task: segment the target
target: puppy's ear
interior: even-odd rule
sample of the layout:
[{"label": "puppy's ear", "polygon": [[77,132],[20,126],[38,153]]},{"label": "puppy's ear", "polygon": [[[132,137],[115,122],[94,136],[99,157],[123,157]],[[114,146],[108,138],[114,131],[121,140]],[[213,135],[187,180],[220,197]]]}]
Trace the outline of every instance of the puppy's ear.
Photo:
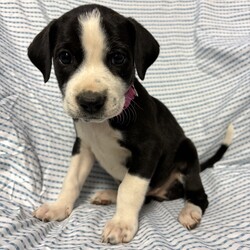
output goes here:
[{"label": "puppy's ear", "polygon": [[48,81],[50,76],[52,61],[52,57],[54,46],[56,34],[56,29],[55,24],[56,20],[53,20],[35,37],[33,41],[30,45],[28,49],[28,56],[31,61],[42,73],[44,78],[44,82]]},{"label": "puppy's ear", "polygon": [[133,25],[135,32],[135,45],[134,49],[135,67],[136,65],[137,72],[141,80],[144,80],[147,69],[152,65],[158,56],[159,54],[159,45],[158,43],[152,35],[140,24],[135,20],[131,18],[128,18],[129,22]]}]

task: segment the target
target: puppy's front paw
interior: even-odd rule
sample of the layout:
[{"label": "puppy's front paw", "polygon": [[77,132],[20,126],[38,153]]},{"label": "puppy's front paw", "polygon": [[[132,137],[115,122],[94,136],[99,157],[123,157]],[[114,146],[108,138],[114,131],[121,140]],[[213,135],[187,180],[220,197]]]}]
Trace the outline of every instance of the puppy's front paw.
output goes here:
[{"label": "puppy's front paw", "polygon": [[138,222],[137,220],[131,221],[127,221],[124,219],[119,219],[113,218],[113,219],[107,222],[104,228],[102,236],[102,242],[113,244],[126,243],[131,241],[135,235],[138,229]]},{"label": "puppy's front paw", "polygon": [[33,212],[33,216],[45,222],[52,221],[59,221],[63,220],[69,216],[72,211],[73,207],[72,205],[68,205],[62,202],[53,202],[55,203],[45,204],[41,205],[38,209]]},{"label": "puppy's front paw", "polygon": [[180,213],[178,219],[181,224],[188,229],[193,229],[200,223],[202,216],[202,212],[201,208],[191,203],[189,203],[187,202],[185,206]]}]

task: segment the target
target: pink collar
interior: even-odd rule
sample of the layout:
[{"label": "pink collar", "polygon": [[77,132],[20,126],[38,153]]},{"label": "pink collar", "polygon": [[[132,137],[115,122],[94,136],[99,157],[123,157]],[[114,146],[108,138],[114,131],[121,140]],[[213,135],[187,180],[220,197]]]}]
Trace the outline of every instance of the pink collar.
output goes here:
[{"label": "pink collar", "polygon": [[129,88],[125,95],[125,103],[123,109],[123,110],[129,107],[130,104],[138,94],[134,86],[134,84],[132,84]]}]

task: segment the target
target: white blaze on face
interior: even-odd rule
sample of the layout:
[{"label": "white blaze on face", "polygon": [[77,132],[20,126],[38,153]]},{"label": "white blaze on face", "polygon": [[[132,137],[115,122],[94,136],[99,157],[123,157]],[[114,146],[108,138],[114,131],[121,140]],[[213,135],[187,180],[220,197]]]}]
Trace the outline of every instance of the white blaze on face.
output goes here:
[{"label": "white blaze on face", "polygon": [[83,29],[82,36],[81,38],[85,53],[85,67],[89,67],[89,70],[94,70],[94,68],[102,66],[101,65],[107,48],[106,45],[106,41],[104,32],[101,27],[101,24],[100,13],[96,10],[89,14],[90,15],[80,17],[79,20],[81,24]]},{"label": "white blaze on face", "polygon": [[107,99],[105,105],[103,114],[97,119],[101,121],[115,116],[122,112],[125,101],[124,95],[126,91],[126,85],[121,78],[112,74],[112,73],[104,62],[108,49],[105,33],[101,25],[101,19],[100,12],[96,9],[89,13],[79,17],[79,21],[81,29],[81,37],[80,37],[84,54],[83,62],[69,80],[66,86],[64,102],[64,108],[67,113],[73,117],[78,118],[83,115],[86,116],[78,105],[76,99],[77,95],[85,91],[100,92],[98,93],[107,92]]}]

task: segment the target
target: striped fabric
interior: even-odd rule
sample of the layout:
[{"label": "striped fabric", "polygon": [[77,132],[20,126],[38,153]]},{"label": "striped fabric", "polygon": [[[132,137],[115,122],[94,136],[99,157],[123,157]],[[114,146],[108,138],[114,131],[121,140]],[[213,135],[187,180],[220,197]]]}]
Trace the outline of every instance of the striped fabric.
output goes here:
[{"label": "striped fabric", "polygon": [[249,0],[192,0],[179,1],[153,0],[123,1],[105,0],[96,2],[113,8],[126,16],[133,16],[152,32],[161,45],[161,52],[157,61],[148,71],[144,84],[150,93],[162,100],[171,110],[188,135],[195,143],[202,162],[212,155],[218,147],[228,124],[232,121],[236,130],[233,143],[223,159],[212,169],[205,170],[201,175],[206,191],[209,196],[210,205],[203,218],[201,225],[196,230],[188,231],[178,223],[177,216],[183,205],[183,200],[159,203],[153,202],[144,206],[140,215],[140,228],[132,243],[116,246],[101,244],[100,237],[105,222],[112,217],[116,206],[101,207],[89,204],[89,197],[97,190],[116,187],[113,181],[99,166],[95,166],[70,217],[61,222],[44,223],[32,217],[32,211],[43,202],[51,202],[57,197],[68,165],[74,138],[74,132],[71,119],[64,114],[60,95],[53,72],[47,85],[43,83],[42,75],[29,61],[26,54],[28,46],[34,37],[50,20],[87,1],[70,0],[66,1],[53,0],[39,1],[1,0],[0,5],[0,198],[0,249],[149,249],[250,249],[250,4]]}]

